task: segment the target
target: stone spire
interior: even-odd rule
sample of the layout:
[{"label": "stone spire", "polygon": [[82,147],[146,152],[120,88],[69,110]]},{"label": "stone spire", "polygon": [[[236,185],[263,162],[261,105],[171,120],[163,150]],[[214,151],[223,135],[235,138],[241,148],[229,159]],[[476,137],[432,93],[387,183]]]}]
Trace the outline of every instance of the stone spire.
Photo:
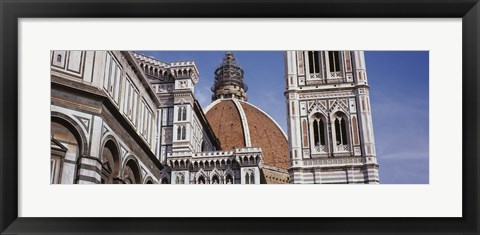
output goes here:
[{"label": "stone spire", "polygon": [[231,52],[227,52],[224,58],[222,63],[215,71],[215,80],[214,84],[211,89],[213,93],[212,97],[212,101],[219,99],[226,98],[235,98],[240,100],[247,101],[247,97],[246,93],[248,89],[247,85],[243,82],[244,72],[242,68],[238,65],[233,55]]}]

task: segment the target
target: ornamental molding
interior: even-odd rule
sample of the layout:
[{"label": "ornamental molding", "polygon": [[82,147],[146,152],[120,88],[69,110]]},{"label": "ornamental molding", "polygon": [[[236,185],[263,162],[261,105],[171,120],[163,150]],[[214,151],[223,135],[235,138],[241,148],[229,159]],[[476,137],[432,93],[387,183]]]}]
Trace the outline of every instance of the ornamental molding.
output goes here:
[{"label": "ornamental molding", "polygon": [[324,93],[326,92],[318,93],[313,93],[303,94],[299,94],[299,98],[302,99],[316,99],[323,98],[340,97],[353,96],[355,95],[353,91],[346,91],[342,92],[332,92]]}]

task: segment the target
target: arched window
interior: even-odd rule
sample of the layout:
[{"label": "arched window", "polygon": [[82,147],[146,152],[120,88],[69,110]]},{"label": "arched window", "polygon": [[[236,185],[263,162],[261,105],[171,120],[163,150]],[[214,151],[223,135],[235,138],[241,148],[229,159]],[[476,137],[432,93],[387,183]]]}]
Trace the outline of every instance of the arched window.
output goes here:
[{"label": "arched window", "polygon": [[250,182],[250,177],[248,171],[245,175],[245,182],[246,184],[250,184],[250,183],[249,180]]},{"label": "arched window", "polygon": [[340,123],[340,119],[338,118],[336,119],[335,120],[335,128],[336,140],[336,144],[339,145],[342,143],[341,136]]},{"label": "arched window", "polygon": [[219,177],[216,175],[215,174],[212,178],[212,184],[220,184]]},{"label": "arched window", "polygon": [[140,171],[138,164],[133,159],[129,159],[131,160],[128,160],[125,166],[124,165],[123,176],[125,183],[130,184],[140,184],[141,180]]},{"label": "arched window", "polygon": [[182,132],[181,135],[182,133],[181,139],[184,140],[186,139],[186,128],[184,125],[182,128]]},{"label": "arched window", "polygon": [[336,138],[336,144],[339,145],[346,145],[347,143],[346,129],[345,118],[341,117],[340,117],[335,120]]},{"label": "arched window", "polygon": [[326,145],[326,126],[325,119],[321,114],[317,113],[313,115],[313,123],[312,127],[313,137],[313,143],[316,148],[317,146],[317,150],[322,152],[326,151],[326,149],[321,147]]},{"label": "arched window", "polygon": [[229,174],[227,174],[226,179],[226,184],[233,184],[233,177]]},{"label": "arched window", "polygon": [[102,152],[102,178],[101,183],[103,184],[107,184],[118,183],[118,181],[114,183],[114,177],[118,177],[119,167],[119,153],[116,145],[112,140],[108,140],[105,144],[105,145]]},{"label": "arched window", "polygon": [[59,64],[62,60],[62,55],[58,54],[56,60]]},{"label": "arched window", "polygon": [[250,184],[255,184],[255,177],[253,172],[251,172],[250,175]]},{"label": "arched window", "polygon": [[178,116],[177,120],[180,121],[185,121],[187,116],[187,112],[186,107],[179,107],[178,110],[177,116]]},{"label": "arched window", "polygon": [[344,114],[337,113],[335,119],[334,117],[335,139],[335,143],[337,147],[337,151],[346,151],[348,150],[348,146],[347,125],[347,118]]},{"label": "arched window", "polygon": [[182,121],[181,116],[182,118],[182,115],[183,107],[179,107],[178,110],[178,115],[177,113],[178,118],[177,119],[178,121]]},{"label": "arched window", "polygon": [[184,175],[180,173],[178,174],[177,175],[176,180],[176,184],[184,184]]},{"label": "arched window", "polygon": [[198,182],[196,183],[201,184],[205,184],[206,182],[204,176],[200,176],[198,179]]}]

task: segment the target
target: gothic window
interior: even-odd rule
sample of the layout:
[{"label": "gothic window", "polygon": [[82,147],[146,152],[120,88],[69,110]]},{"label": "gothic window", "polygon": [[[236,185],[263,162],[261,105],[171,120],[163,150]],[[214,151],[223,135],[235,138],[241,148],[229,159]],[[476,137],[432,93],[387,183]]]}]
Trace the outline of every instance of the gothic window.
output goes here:
[{"label": "gothic window", "polygon": [[233,184],[233,177],[229,174],[227,174],[226,179],[226,184]]},{"label": "gothic window", "polygon": [[184,184],[184,175],[180,173],[178,174],[177,175],[176,180],[176,184]]},{"label": "gothic window", "polygon": [[340,72],[340,53],[337,51],[329,51],[328,54],[329,58],[330,72]]},{"label": "gothic window", "polygon": [[337,114],[334,120],[335,130],[335,136],[336,142],[334,143],[338,146],[337,150],[341,151],[345,151],[348,150],[348,141],[347,130],[347,126],[346,121],[347,123],[347,118],[345,115]]},{"label": "gothic window", "polygon": [[212,178],[212,184],[219,184],[220,183],[219,178],[217,175],[214,175]]},{"label": "gothic window", "polygon": [[255,179],[254,174],[252,171],[250,174],[250,184],[255,184]]},{"label": "gothic window", "polygon": [[183,107],[179,107],[178,110],[178,114],[177,112],[178,119],[177,117],[178,121],[182,121],[181,116],[182,118],[182,115]]},{"label": "gothic window", "polygon": [[200,176],[197,181],[199,181],[196,183],[201,184],[205,184],[206,182],[205,177],[204,176]]},{"label": "gothic window", "polygon": [[327,150],[323,147],[326,146],[326,124],[325,119],[321,114],[317,113],[316,112],[313,116],[312,126],[313,140],[313,144],[316,148],[317,146],[317,151],[323,152]]},{"label": "gothic window", "polygon": [[245,175],[245,184],[250,184],[250,177],[248,171]]},{"label": "gothic window", "polygon": [[179,107],[178,110],[178,121],[185,121],[187,116],[187,112],[186,107]]},{"label": "gothic window", "polygon": [[62,55],[58,54],[56,59],[57,63],[60,63],[62,60]]},{"label": "gothic window", "polygon": [[336,133],[335,131],[336,137],[336,144],[339,145],[343,144],[341,133],[342,131],[340,129],[340,119],[335,119],[335,125]]},{"label": "gothic window", "polygon": [[309,73],[312,74],[319,73],[319,68],[320,64],[319,57],[319,52],[317,51],[308,51],[309,69]]},{"label": "gothic window", "polygon": [[177,131],[177,140],[185,140],[186,138],[186,127],[184,126],[178,126]]}]

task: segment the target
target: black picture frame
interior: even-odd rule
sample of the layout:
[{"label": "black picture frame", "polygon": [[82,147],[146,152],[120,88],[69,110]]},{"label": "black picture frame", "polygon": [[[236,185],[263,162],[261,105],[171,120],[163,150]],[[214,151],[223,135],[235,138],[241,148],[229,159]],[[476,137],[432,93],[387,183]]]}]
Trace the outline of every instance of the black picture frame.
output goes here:
[{"label": "black picture frame", "polygon": [[[96,234],[106,233],[117,234],[178,234],[193,233],[216,234],[221,233],[278,234],[300,234],[304,233],[321,234],[443,234],[479,234],[479,181],[480,177],[479,156],[479,82],[480,6],[477,0],[412,0],[406,1],[364,0],[279,0],[239,1],[203,0],[199,1],[185,0],[146,0],[142,1],[128,0],[116,1],[64,0],[0,0],[1,30],[0,128],[0,192],[1,196],[0,215],[0,233],[5,234],[19,234],[32,233],[55,234],[83,233]],[[18,166],[17,161],[18,149],[18,26],[17,22],[19,18],[47,18],[63,17],[70,18],[176,17],[274,17],[321,17],[350,18],[354,17],[421,18],[462,18],[463,55],[462,87],[463,111],[462,145],[463,185],[462,218],[30,218],[18,217]]]}]

